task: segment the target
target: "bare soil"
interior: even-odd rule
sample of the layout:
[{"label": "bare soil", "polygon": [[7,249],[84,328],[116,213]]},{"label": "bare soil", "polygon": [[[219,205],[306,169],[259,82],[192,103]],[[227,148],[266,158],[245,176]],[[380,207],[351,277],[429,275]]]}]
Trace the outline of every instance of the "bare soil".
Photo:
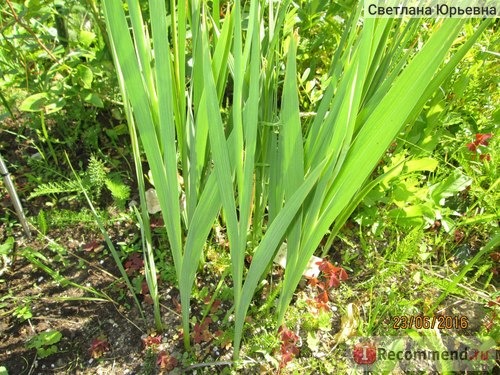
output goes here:
[{"label": "bare soil", "polygon": [[[119,280],[119,272],[106,247],[97,227],[83,223],[57,228],[51,228],[43,235],[32,226],[32,238],[28,239],[19,224],[10,198],[0,180],[0,244],[4,244],[8,237],[15,237],[15,247],[8,256],[0,259],[0,366],[5,366],[10,375],[39,374],[119,374],[160,373],[160,368],[156,364],[156,357],[149,356],[144,344],[144,338],[153,333],[147,329],[154,326],[151,316],[141,317],[138,309]],[[26,125],[26,119],[18,118],[14,120],[5,119],[0,130],[0,151],[8,167],[27,216],[35,218],[40,209],[50,210],[45,199],[25,200],[34,184],[26,177],[31,173],[26,160],[38,151],[29,137],[20,136],[24,133],[36,137]],[[181,321],[176,311],[164,305],[162,315],[165,325],[160,348],[170,355],[181,357],[178,330]],[[57,344],[57,353],[41,359],[36,350],[27,347],[30,339],[39,334],[52,330],[59,331],[63,336]],[[131,241],[138,231],[134,224],[121,221],[108,230],[113,242]],[[31,263],[20,254],[28,252],[53,260],[57,259],[52,269],[65,279],[57,281],[50,274]],[[104,340],[110,345],[99,358],[92,351],[93,342],[97,337]],[[162,295],[164,302],[177,297],[175,289],[163,286],[161,290],[173,296]],[[89,156],[80,148],[72,158],[84,160]],[[139,295],[147,316],[153,308]],[[82,209],[71,202],[64,202],[62,207],[76,210]],[[97,252],[87,247],[91,243],[101,243]],[[110,298],[104,298],[91,290],[105,293]],[[54,249],[62,249],[63,254],[58,254]]]}]

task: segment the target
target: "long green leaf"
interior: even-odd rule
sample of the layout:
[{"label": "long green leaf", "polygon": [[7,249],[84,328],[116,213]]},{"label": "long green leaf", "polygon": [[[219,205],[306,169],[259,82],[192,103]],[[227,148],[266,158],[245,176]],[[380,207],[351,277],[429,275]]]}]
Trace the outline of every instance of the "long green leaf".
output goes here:
[{"label": "long green leaf", "polygon": [[[421,101],[421,97],[425,92],[428,83],[433,77],[444,59],[460,28],[462,22],[455,20],[446,20],[404,70],[364,124],[350,147],[345,161],[327,195],[325,201],[324,209],[312,227],[308,228],[307,235],[304,239],[302,253],[296,268],[293,272],[288,285],[284,285],[281,306],[287,306],[293,296],[293,292],[301,277],[301,273],[306,267],[309,259],[316,249],[329,227],[360,188],[378,162],[383,153],[400,130],[409,114],[413,111],[415,106]],[[418,74],[421,79],[413,79]],[[280,317],[285,314],[281,310]]]}]

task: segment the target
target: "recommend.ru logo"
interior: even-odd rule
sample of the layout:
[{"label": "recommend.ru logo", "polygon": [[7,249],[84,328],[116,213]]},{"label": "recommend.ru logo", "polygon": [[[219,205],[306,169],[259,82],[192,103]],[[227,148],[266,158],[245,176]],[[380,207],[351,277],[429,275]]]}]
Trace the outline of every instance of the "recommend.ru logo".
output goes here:
[{"label": "recommend.ru logo", "polygon": [[370,372],[383,374],[398,370],[407,372],[422,371],[435,371],[439,372],[448,371],[491,371],[496,364],[497,356],[495,341],[491,338],[462,337],[442,336],[433,332],[427,332],[421,335],[414,331],[410,336],[370,337],[356,338],[348,350],[348,356],[351,360],[353,367],[358,369],[364,373]]}]

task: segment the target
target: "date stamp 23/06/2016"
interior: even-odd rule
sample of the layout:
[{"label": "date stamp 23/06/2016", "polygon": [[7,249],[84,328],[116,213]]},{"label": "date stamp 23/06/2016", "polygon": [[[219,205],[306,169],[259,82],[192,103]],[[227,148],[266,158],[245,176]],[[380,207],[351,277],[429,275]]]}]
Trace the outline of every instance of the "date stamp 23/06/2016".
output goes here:
[{"label": "date stamp 23/06/2016", "polygon": [[392,327],[395,329],[432,329],[436,328],[440,330],[449,329],[467,329],[469,325],[469,321],[466,316],[454,315],[435,315],[431,316],[417,315],[411,315],[407,316],[403,315],[401,316],[396,316],[392,317]]}]

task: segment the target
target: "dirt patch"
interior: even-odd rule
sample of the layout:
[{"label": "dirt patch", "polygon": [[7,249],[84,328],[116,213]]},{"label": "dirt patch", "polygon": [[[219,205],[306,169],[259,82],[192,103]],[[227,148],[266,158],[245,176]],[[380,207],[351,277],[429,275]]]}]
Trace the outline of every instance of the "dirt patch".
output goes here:
[{"label": "dirt patch", "polygon": [[[59,274],[68,281],[79,285],[83,288],[63,286],[64,282],[57,282],[45,272],[36,268],[22,257],[18,257],[1,277],[0,290],[2,301],[0,312],[0,328],[2,335],[0,346],[0,363],[7,368],[10,374],[54,374],[73,373],[77,374],[126,373],[136,374],[142,371],[145,352],[142,338],[148,334],[147,327],[152,327],[147,317],[143,320],[133,302],[127,298],[118,296],[121,286],[116,280],[116,273],[111,262],[102,262],[97,258],[93,259],[87,255],[87,263],[84,268],[79,269],[73,265]],[[44,359],[38,356],[35,349],[29,349],[27,345],[30,339],[38,334],[52,330],[59,331],[63,335],[57,345],[57,353]],[[174,350],[178,343],[166,337],[175,332],[180,322],[177,316],[166,308],[163,314],[164,322],[172,328],[166,330],[165,342],[170,342],[167,349]],[[109,349],[99,358],[94,358],[91,351],[92,343],[96,338],[101,338],[109,342]],[[16,251],[29,248],[33,251],[47,254],[47,250],[38,248],[39,241],[24,242]],[[102,291],[111,297],[109,301],[84,289]],[[145,305],[145,312],[151,309]]]},{"label": "dirt patch", "polygon": [[[0,178],[0,246],[13,237],[14,245],[6,257],[0,257],[0,366],[5,366],[9,374],[153,374],[165,372],[179,373],[184,354],[177,290],[171,282],[160,280],[161,315],[164,328],[161,333],[154,332],[153,308],[138,287],[137,296],[142,306],[143,316],[126,288],[117,266],[95,222],[75,222],[53,225],[49,223],[45,231],[41,229],[39,213],[43,211],[48,222],[53,212],[81,212],[87,209],[84,199],[62,199],[51,197],[39,197],[30,200],[26,199],[44,176],[53,179],[48,170],[42,174],[31,165],[38,149],[32,139],[39,139],[28,124],[28,116],[5,119],[0,130],[0,149],[25,210],[25,214],[38,228],[33,228],[32,239],[27,239],[22,231],[10,199]],[[128,251],[140,251],[139,231],[134,222],[113,208],[111,198],[104,196],[96,207],[103,207],[108,218],[107,233],[118,250],[120,243],[129,245]],[[56,353],[43,358],[28,344],[38,335],[55,330],[62,335],[56,345]],[[212,347],[204,343],[195,351],[196,359],[212,361]],[[88,150],[71,149],[70,159],[87,163]],[[231,355],[230,351],[218,349],[218,360],[227,362]],[[124,165],[114,166],[118,170],[129,170],[130,164],[122,158],[116,157]],[[102,355],[96,355],[96,340],[103,342]],[[125,263],[128,254],[119,251]],[[163,361],[163,370],[158,363],[159,359]],[[132,198],[138,195],[132,191]],[[144,342],[151,344],[149,349]]]}]

